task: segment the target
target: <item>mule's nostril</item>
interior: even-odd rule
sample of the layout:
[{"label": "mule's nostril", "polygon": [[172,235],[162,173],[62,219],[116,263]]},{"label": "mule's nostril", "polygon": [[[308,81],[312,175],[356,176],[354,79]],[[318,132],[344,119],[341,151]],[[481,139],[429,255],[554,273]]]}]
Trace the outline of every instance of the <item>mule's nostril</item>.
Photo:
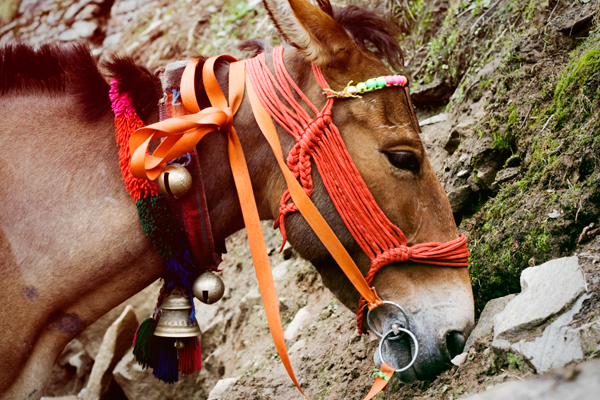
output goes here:
[{"label": "mule's nostril", "polygon": [[457,355],[461,354],[465,344],[466,340],[465,336],[462,332],[456,331],[450,331],[446,336],[446,345],[451,359]]}]

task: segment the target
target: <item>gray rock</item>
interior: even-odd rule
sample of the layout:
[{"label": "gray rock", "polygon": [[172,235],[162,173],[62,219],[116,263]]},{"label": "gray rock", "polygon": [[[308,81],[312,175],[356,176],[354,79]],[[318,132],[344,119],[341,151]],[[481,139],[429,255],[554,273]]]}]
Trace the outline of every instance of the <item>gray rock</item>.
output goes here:
[{"label": "gray rock", "polygon": [[453,365],[460,366],[465,360],[468,354],[466,353],[468,352],[464,352],[452,358],[451,362]]},{"label": "gray rock", "polygon": [[442,113],[426,119],[420,122],[419,124],[421,127],[424,126],[434,124],[445,121],[449,118],[449,114],[443,113]]},{"label": "gray rock", "polygon": [[49,25],[54,25],[61,20],[65,12],[64,10],[58,9],[60,10],[51,11],[48,15],[45,20],[45,23]]},{"label": "gray rock", "polygon": [[461,142],[472,134],[472,128],[474,121],[469,119],[469,120],[462,122],[454,127],[447,138],[444,148],[449,154],[453,154],[458,148]]},{"label": "gray rock", "polygon": [[112,324],[123,312],[127,305],[131,305],[137,314],[138,321],[142,321],[152,313],[156,304],[156,298],[161,286],[161,281],[157,281],[145,289],[113,309],[83,331],[77,338],[83,345],[85,349],[92,358],[95,359],[106,331]]},{"label": "gray rock", "polygon": [[477,180],[480,186],[482,186],[487,189],[491,189],[497,175],[497,171],[494,167],[490,166],[484,166],[479,169],[477,176]]},{"label": "gray rock", "polygon": [[510,180],[517,176],[519,172],[520,168],[518,167],[512,167],[510,168],[506,168],[500,171],[497,175],[495,180],[492,185],[492,189],[496,189],[500,184]]},{"label": "gray rock", "polygon": [[581,337],[581,329],[577,328],[572,328],[569,326],[575,316],[581,308],[583,301],[589,297],[586,295],[579,298],[571,310],[563,314],[552,323],[544,329],[542,336],[536,337],[532,340],[526,338],[516,342],[503,339],[494,339],[491,346],[495,350],[508,351],[522,355],[535,369],[539,373],[545,372],[551,369],[562,367],[572,362],[582,360],[584,355],[582,350]]},{"label": "gray rock", "polygon": [[480,190],[481,189],[474,175],[472,175],[467,179],[467,183],[473,192],[476,192]]},{"label": "gray rock", "polygon": [[29,15],[34,13],[55,0],[21,0],[18,13],[21,15],[27,14]]},{"label": "gray rock", "polygon": [[198,373],[186,376],[179,375],[179,381],[173,385],[168,385],[154,378],[152,371],[148,369],[144,370],[135,360],[133,355],[130,350],[121,360],[117,365],[113,371],[113,376],[116,382],[120,387],[128,400],[175,400],[206,399],[207,393]]},{"label": "gray rock", "polygon": [[81,351],[74,355],[70,357],[68,361],[70,365],[76,368],[76,376],[78,379],[81,378],[88,373],[91,368],[93,361],[92,359],[86,351],[82,349]]},{"label": "gray rock", "polygon": [[586,1],[580,1],[583,3],[589,3],[587,6],[580,10],[576,8],[572,11],[566,14],[560,21],[556,26],[557,30],[568,35],[571,35],[579,32],[592,22],[595,14],[595,10],[592,6],[592,2]]},{"label": "gray rock", "polygon": [[91,0],[82,0],[78,2],[75,2],[69,7],[65,13],[63,18],[67,23],[71,23],[75,17],[79,12],[81,10],[91,2]]},{"label": "gray rock", "polygon": [[469,197],[472,192],[472,188],[468,185],[464,185],[457,188],[448,194],[448,199],[450,203],[453,213],[459,212],[463,207],[469,198]]},{"label": "gray rock", "polygon": [[304,339],[300,339],[291,346],[288,352],[290,354],[292,354],[302,349],[306,344],[306,340]]},{"label": "gray rock", "polygon": [[469,170],[462,170],[458,172],[456,176],[459,177],[459,178],[464,176],[468,174],[469,172]]},{"label": "gray rock", "polygon": [[138,325],[137,319],[132,307],[128,305],[121,315],[108,329],[105,334],[90,375],[85,394],[82,400],[99,400],[107,390],[112,377],[112,372],[127,350],[131,348],[131,344]]},{"label": "gray rock", "polygon": [[99,27],[97,21],[77,21],[72,25],[72,29],[78,37],[83,38],[90,38],[95,32]]},{"label": "gray rock", "polygon": [[114,16],[128,13],[133,12],[138,8],[139,4],[138,5],[139,2],[135,0],[126,0],[122,1],[116,1],[111,10],[111,16]]},{"label": "gray rock", "polygon": [[525,381],[513,381],[490,388],[485,392],[466,397],[470,400],[504,400],[508,399],[515,400],[597,400],[600,392],[600,361],[594,360],[585,363],[554,371],[542,377]]},{"label": "gray rock", "polygon": [[524,330],[537,326],[545,321],[569,308],[586,289],[585,282],[577,256],[552,260],[539,266],[527,268],[521,273],[521,284],[522,292],[508,304],[504,310],[495,317],[494,339],[507,339],[516,338]]},{"label": "gray rock", "polygon": [[87,4],[77,15],[76,18],[78,20],[90,20],[95,17],[101,14],[101,7],[97,4]]},{"label": "gray rock", "polygon": [[123,35],[122,33],[114,33],[114,34],[107,36],[104,40],[102,46],[106,49],[110,49],[120,43],[120,41]]},{"label": "gray rock", "polygon": [[479,318],[479,320],[476,326],[471,333],[465,345],[464,351],[466,352],[474,343],[477,340],[493,333],[494,321],[495,316],[504,310],[510,301],[517,296],[514,294],[490,300],[484,308]]},{"label": "gray rock", "polygon": [[303,328],[305,328],[311,317],[308,307],[304,307],[299,310],[290,324],[289,324],[284,333],[284,337],[286,341],[294,341],[298,336]]},{"label": "gray rock", "polygon": [[559,211],[555,209],[554,208],[552,212],[548,214],[548,217],[552,219],[556,219],[561,215],[560,211]]},{"label": "gray rock", "polygon": [[272,272],[274,281],[276,284],[281,283],[283,283],[291,265],[293,262],[293,260],[287,260],[277,264],[274,268],[273,266]]},{"label": "gray rock", "polygon": [[209,394],[208,400],[217,400],[221,399],[224,394],[237,382],[238,378],[226,378],[218,381],[214,387]]}]

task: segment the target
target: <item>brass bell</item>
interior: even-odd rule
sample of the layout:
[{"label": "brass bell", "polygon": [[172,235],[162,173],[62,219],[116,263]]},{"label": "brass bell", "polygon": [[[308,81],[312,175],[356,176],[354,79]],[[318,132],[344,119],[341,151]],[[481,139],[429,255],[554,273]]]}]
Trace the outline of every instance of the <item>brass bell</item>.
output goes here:
[{"label": "brass bell", "polygon": [[158,183],[160,189],[163,193],[178,199],[182,197],[189,191],[192,186],[192,178],[190,173],[185,167],[178,165],[167,165],[162,171],[159,176]]},{"label": "brass bell", "polygon": [[175,291],[166,297],[161,306],[161,313],[154,334],[156,336],[177,338],[194,337],[202,334],[197,321],[190,322],[190,318],[192,306],[188,297],[183,295],[179,291]]},{"label": "brass bell", "polygon": [[212,304],[220,300],[224,293],[225,287],[222,279],[211,271],[206,271],[196,279],[193,285],[193,290],[194,296],[204,303],[207,304]]}]

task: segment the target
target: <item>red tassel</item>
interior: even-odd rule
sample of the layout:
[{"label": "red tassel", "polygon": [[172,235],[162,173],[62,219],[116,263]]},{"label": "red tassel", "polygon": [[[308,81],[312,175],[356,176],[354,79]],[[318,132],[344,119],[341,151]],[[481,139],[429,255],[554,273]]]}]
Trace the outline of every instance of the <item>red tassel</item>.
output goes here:
[{"label": "red tassel", "polygon": [[181,371],[183,375],[189,375],[201,369],[201,350],[200,341],[199,337],[193,337],[184,339],[185,347],[181,350],[179,350],[179,366],[178,364],[179,371]]}]

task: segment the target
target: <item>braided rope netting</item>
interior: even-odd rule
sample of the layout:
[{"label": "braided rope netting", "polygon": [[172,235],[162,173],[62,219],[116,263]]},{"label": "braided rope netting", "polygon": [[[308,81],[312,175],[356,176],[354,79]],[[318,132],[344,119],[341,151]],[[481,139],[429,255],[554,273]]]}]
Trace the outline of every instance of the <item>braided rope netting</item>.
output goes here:
[{"label": "braided rope netting", "polygon": [[[337,128],[332,121],[331,114],[334,98],[330,97],[320,112],[295,83],[284,65],[282,45],[273,49],[274,76],[267,65],[264,52],[246,62],[247,70],[253,85],[261,102],[275,121],[296,139],[296,143],[289,153],[286,161],[289,168],[302,185],[309,197],[314,189],[311,174],[311,158],[315,162],[327,191],[340,215],[354,238],[372,261],[372,265],[365,279],[371,285],[376,272],[390,263],[409,261],[442,266],[463,267],[468,266],[468,252],[464,235],[446,243],[423,243],[408,247],[406,238],[401,229],[393,224],[380,209],[353,162]],[[297,207],[292,201],[287,189],[281,199],[279,214],[274,227],[280,227],[285,244],[286,238],[284,219],[287,214],[297,211]],[[313,71],[318,83],[323,90],[330,89],[320,68],[313,64]],[[357,316],[358,330],[362,333],[365,300],[361,296]],[[314,118],[297,102],[296,95],[300,97],[314,113]]]}]

